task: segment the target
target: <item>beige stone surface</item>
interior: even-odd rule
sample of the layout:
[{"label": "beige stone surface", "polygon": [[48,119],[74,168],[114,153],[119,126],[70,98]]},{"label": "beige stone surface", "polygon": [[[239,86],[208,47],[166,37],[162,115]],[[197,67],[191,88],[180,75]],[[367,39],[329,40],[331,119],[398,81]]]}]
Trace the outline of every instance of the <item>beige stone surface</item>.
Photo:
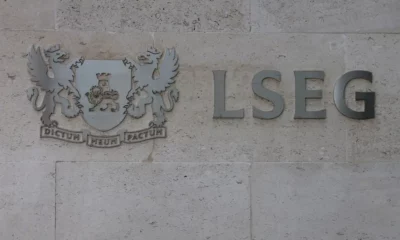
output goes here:
[{"label": "beige stone surface", "polygon": [[15,29],[20,29],[31,30],[35,29],[39,30],[44,29],[55,29],[55,0],[3,0],[0,3],[0,29],[6,29],[4,28]]},{"label": "beige stone surface", "polygon": [[0,163],[0,239],[7,239],[30,240],[34,239],[49,240],[54,240],[55,230],[55,163],[26,162],[21,163]]},{"label": "beige stone surface", "polygon": [[254,240],[313,239],[339,240],[343,239],[396,239],[400,238],[398,227],[400,220],[400,206],[399,202],[400,190],[400,163],[364,163],[360,164],[338,163],[299,163],[295,164],[257,163],[252,165],[252,235]]},{"label": "beige stone surface", "polygon": [[118,163],[57,163],[57,240],[72,239],[163,239],[167,240],[178,239],[213,239],[250,240],[249,164],[193,164],[165,163],[143,164],[120,162]]},{"label": "beige stone surface", "polygon": [[320,0],[316,1],[312,0],[284,0],[280,1],[260,0],[251,0],[251,21],[252,31],[257,32],[307,32],[311,33],[322,32],[327,33],[332,32],[341,33],[345,32],[356,33],[358,32],[363,33],[369,32],[378,33],[400,33],[400,18],[399,14],[400,8],[400,2],[397,0],[365,0],[361,1],[353,0]]},{"label": "beige stone surface", "polygon": [[[205,0],[196,1],[176,0],[163,1],[149,0],[0,0],[0,240],[110,240],[123,239],[146,240],[306,240],[389,240],[400,239],[400,162],[399,100],[400,90],[400,0],[280,0]],[[166,113],[167,138],[103,149],[51,139],[39,139],[41,113],[34,110],[27,98],[26,90],[33,86],[27,72],[27,48],[33,44],[46,47],[59,42],[71,56],[70,63],[82,56],[88,59],[112,59],[135,58],[152,45],[160,50],[175,47],[181,63],[175,85],[180,91],[180,98],[173,111]],[[354,110],[363,111],[364,103],[355,101],[355,91],[374,91],[376,95],[376,118],[362,121],[350,119],[340,114],[333,103],[335,83],[342,74],[354,70],[372,71],[374,79],[372,84],[359,79],[350,83],[346,90],[346,103]],[[308,89],[322,89],[323,99],[307,101],[307,110],[327,109],[327,119],[294,119],[296,101],[294,70],[316,70],[325,72],[325,81],[310,80],[307,84]],[[254,95],[251,84],[253,76],[261,70],[281,71],[282,81],[265,80],[264,86],[283,95],[286,108],[281,116],[272,120],[255,119],[252,115],[253,106],[266,111],[273,109],[271,103]],[[113,135],[122,130],[132,131],[146,128],[153,117],[150,106],[142,119],[126,118],[122,125],[106,133],[98,132],[81,118],[66,119],[58,106],[54,118],[62,128],[77,131],[86,129],[97,135]],[[244,119],[213,119],[214,91],[212,70],[226,70],[226,110],[244,109]]]},{"label": "beige stone surface", "polygon": [[112,31],[118,32],[123,31],[148,31],[199,32],[248,32],[250,29],[250,0],[221,1],[186,1],[182,0],[164,1],[148,1],[146,0],[134,1],[127,0],[123,1],[110,1],[104,0],[98,1],[82,0],[57,0],[57,26],[61,29],[89,30]]}]

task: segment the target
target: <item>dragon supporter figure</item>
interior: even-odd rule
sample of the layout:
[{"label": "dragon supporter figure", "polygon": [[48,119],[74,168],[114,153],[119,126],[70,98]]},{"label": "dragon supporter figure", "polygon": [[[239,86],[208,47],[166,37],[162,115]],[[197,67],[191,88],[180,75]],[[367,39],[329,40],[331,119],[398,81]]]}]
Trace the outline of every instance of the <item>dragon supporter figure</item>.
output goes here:
[{"label": "dragon supporter figure", "polygon": [[[69,94],[73,94],[76,99],[80,99],[80,94],[73,85],[73,73],[70,68],[63,64],[69,57],[68,53],[61,51],[60,45],[54,45],[44,51],[46,59],[48,57],[48,65],[42,55],[40,47],[32,46],[28,56],[28,71],[31,77],[31,81],[36,84],[37,87],[32,87],[27,90],[27,95],[32,104],[33,108],[37,111],[42,111],[44,108],[41,118],[42,123],[46,126],[50,126],[56,124],[56,122],[51,120],[51,115],[54,114],[56,104],[60,104],[62,113],[65,117],[72,118],[79,115],[79,108],[74,108],[68,99],[59,95],[63,90],[67,90]],[[39,96],[39,87],[46,93],[40,106],[37,106],[37,100]],[[54,77],[50,77],[49,75],[50,69],[53,73]]]},{"label": "dragon supporter figure", "polygon": [[[138,62],[128,59],[124,59],[124,64],[129,66],[132,71],[133,81],[135,85],[128,94],[127,99],[132,100],[135,94],[140,95],[141,90],[147,92],[147,97],[139,99],[138,103],[136,105],[130,104],[126,106],[129,115],[135,118],[141,118],[146,112],[146,105],[150,104],[153,112],[154,120],[148,125],[153,126],[161,126],[166,122],[165,113],[166,112],[172,111],[175,102],[177,102],[179,98],[179,91],[176,87],[171,85],[175,83],[174,77],[178,74],[178,58],[176,55],[174,48],[165,50],[164,55],[156,49],[152,47],[145,53],[137,57]],[[167,93],[170,107],[167,107],[161,94],[166,91]],[[163,56],[163,60],[159,65],[159,59]]]}]

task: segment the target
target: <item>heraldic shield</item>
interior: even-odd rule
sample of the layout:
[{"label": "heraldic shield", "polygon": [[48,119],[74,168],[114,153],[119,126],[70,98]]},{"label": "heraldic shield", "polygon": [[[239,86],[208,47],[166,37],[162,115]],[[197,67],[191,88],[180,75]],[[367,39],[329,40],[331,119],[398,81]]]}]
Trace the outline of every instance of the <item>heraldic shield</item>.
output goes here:
[{"label": "heraldic shield", "polygon": [[126,117],[126,109],[123,107],[128,104],[127,95],[131,88],[132,77],[130,68],[126,67],[122,60],[84,60],[75,70],[75,77],[76,89],[80,92],[81,96],[78,104],[83,114],[82,115],[83,119],[91,126],[100,131],[107,131],[112,129],[119,125]]}]

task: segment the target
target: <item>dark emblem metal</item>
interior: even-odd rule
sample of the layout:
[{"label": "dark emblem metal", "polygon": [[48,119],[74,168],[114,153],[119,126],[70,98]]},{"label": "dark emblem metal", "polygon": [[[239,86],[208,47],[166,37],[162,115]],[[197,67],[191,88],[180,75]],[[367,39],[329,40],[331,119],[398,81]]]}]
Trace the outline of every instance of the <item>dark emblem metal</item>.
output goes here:
[{"label": "dark emblem metal", "polygon": [[110,73],[97,73],[96,75],[99,81],[97,85],[93,86],[90,91],[85,94],[87,96],[88,100],[93,106],[88,111],[105,111],[109,110],[115,112],[119,110],[119,103],[115,101],[119,100],[119,94],[116,90],[110,89],[109,79],[111,75]]},{"label": "dark emblem metal", "polygon": [[[44,56],[40,47],[32,46],[28,56],[28,71],[31,77],[31,81],[37,86],[27,90],[28,98],[36,111],[43,111],[41,116],[42,126],[40,132],[41,138],[52,138],[77,143],[82,143],[86,142],[88,146],[97,147],[112,147],[119,146],[122,142],[129,143],[134,143],[153,139],[166,137],[165,112],[172,111],[179,97],[179,92],[175,86],[175,78],[178,72],[178,60],[174,48],[168,49],[163,53],[152,47],[137,57],[137,61],[126,58],[122,60],[86,60],[82,57],[69,64],[64,64],[69,58],[68,53],[62,51],[59,44],[44,50]],[[120,125],[127,115],[135,119],[143,117],[146,113],[146,105],[151,104],[154,118],[149,124],[149,128],[133,132],[121,131],[116,135],[106,136],[99,136],[91,134],[89,130],[75,131],[60,128],[57,121],[50,119],[55,111],[56,104],[60,104],[63,115],[69,118],[74,118],[80,115],[92,127],[100,131],[106,132]],[[42,103],[38,107],[37,102],[41,89],[45,93]],[[73,96],[72,101],[59,95],[64,91]],[[169,101],[168,108],[165,102],[163,96],[164,91]],[[134,98],[139,99],[134,104]]]}]

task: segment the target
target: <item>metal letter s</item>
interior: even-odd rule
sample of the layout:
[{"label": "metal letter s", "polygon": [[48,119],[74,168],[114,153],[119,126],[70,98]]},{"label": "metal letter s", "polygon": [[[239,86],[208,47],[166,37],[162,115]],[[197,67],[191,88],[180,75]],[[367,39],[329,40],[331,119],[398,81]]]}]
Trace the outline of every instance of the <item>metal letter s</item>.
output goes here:
[{"label": "metal letter s", "polygon": [[257,108],[253,106],[253,117],[263,119],[272,119],[276,118],[280,116],[284,110],[284,101],[283,97],[279,94],[266,88],[262,85],[263,81],[267,78],[271,78],[277,81],[281,81],[281,76],[280,72],[276,71],[263,70],[257,73],[254,77],[252,81],[252,87],[254,94],[264,99],[266,99],[272,102],[274,106],[273,110],[269,111],[262,111]]}]

